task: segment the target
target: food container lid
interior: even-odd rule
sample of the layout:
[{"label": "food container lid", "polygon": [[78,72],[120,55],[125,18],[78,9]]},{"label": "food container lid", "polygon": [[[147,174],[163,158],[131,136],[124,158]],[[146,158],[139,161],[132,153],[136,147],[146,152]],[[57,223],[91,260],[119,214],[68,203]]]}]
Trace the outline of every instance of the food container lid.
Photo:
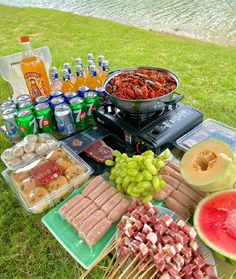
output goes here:
[{"label": "food container lid", "polygon": [[7,167],[8,169],[13,170],[24,167],[25,166],[36,159],[40,156],[45,154],[49,152],[59,145],[59,143],[52,135],[45,133],[41,133],[43,134],[33,135],[28,135],[21,141],[12,147],[7,149],[1,154],[1,158],[4,163]]},{"label": "food container lid", "polygon": [[220,140],[226,143],[231,147],[234,154],[236,157],[236,129],[221,122],[217,121],[213,119],[207,119],[199,125],[189,132],[181,137],[176,141],[176,146],[180,148],[181,150],[186,151],[194,145],[200,142],[210,139],[215,138]]},{"label": "food container lid", "polygon": [[31,213],[39,213],[56,204],[62,199],[85,182],[93,172],[92,168],[87,164],[74,152],[62,142],[50,152],[46,155],[36,159],[32,162],[22,168],[15,170],[6,169],[2,174],[5,180],[9,185],[25,209]]}]

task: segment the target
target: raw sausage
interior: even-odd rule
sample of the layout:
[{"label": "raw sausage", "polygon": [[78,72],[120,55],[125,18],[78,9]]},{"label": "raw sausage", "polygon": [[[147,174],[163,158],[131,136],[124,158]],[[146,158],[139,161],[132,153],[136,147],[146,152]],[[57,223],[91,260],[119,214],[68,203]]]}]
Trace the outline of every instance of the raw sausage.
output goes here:
[{"label": "raw sausage", "polygon": [[108,218],[114,222],[118,221],[121,217],[126,211],[129,204],[127,200],[126,199],[122,199],[114,209],[109,213]]},{"label": "raw sausage", "polygon": [[187,220],[190,216],[188,209],[180,203],[171,197],[168,197],[165,201],[165,203],[169,209],[175,212],[182,218],[185,220]]},{"label": "raw sausage", "polygon": [[108,189],[110,188],[110,186],[108,182],[107,181],[103,181],[102,183],[98,185],[87,195],[88,197],[89,198],[94,201],[97,197],[98,197],[104,192]]},{"label": "raw sausage", "polygon": [[105,203],[106,202],[113,196],[117,193],[117,190],[115,188],[111,187],[104,192],[98,197],[94,200],[94,202],[98,207],[102,207]]},{"label": "raw sausage", "polygon": [[171,196],[174,199],[179,202],[184,206],[188,208],[191,213],[193,213],[195,209],[196,206],[194,202],[186,195],[182,192],[178,190],[176,191],[174,191]]},{"label": "raw sausage", "polygon": [[192,200],[197,204],[202,200],[202,198],[198,193],[188,186],[186,184],[182,183],[179,186],[179,191],[183,192],[185,194]]},{"label": "raw sausage", "polygon": [[176,189],[178,189],[178,187],[180,183],[179,181],[172,177],[168,175],[161,175],[162,179],[168,184],[170,185]]},{"label": "raw sausage", "polygon": [[74,207],[66,214],[66,218],[68,222],[69,223],[71,224],[74,218],[87,207],[93,202],[91,200],[87,198],[84,198]]},{"label": "raw sausage", "polygon": [[159,192],[154,194],[154,199],[157,200],[164,200],[173,193],[174,190],[175,192],[175,188],[170,185],[166,183],[163,189]]},{"label": "raw sausage", "polygon": [[103,210],[99,210],[94,213],[94,214],[90,216],[84,221],[79,229],[79,233],[82,238],[85,238],[85,235],[87,235],[91,229],[103,219],[107,216],[106,215]]},{"label": "raw sausage", "polygon": [[80,195],[77,195],[70,200],[60,208],[59,212],[62,217],[65,218],[67,213],[78,203],[84,198],[83,195],[79,194]]},{"label": "raw sausage", "polygon": [[89,246],[94,246],[101,238],[107,231],[111,226],[112,224],[112,220],[111,222],[108,218],[104,218],[106,219],[101,220],[98,224],[93,227],[91,231],[90,230],[86,237],[85,235],[85,240]]},{"label": "raw sausage", "polygon": [[82,192],[83,195],[86,196],[98,185],[102,183],[104,180],[102,176],[100,175],[101,176],[96,176],[87,186]]},{"label": "raw sausage", "polygon": [[78,230],[81,225],[85,219],[91,215],[96,211],[98,210],[98,207],[94,204],[92,203],[73,219],[72,224],[77,230]]},{"label": "raw sausage", "polygon": [[123,198],[121,194],[119,193],[118,193],[115,195],[107,202],[102,206],[102,210],[108,215],[111,211],[122,199]]},{"label": "raw sausage", "polygon": [[180,173],[180,169],[179,165],[178,165],[172,161],[169,161],[167,164],[168,166],[177,172]]},{"label": "raw sausage", "polygon": [[177,180],[181,183],[184,182],[183,178],[182,178],[180,173],[170,167],[171,166],[166,165],[163,170],[162,173],[165,174],[166,174]]}]

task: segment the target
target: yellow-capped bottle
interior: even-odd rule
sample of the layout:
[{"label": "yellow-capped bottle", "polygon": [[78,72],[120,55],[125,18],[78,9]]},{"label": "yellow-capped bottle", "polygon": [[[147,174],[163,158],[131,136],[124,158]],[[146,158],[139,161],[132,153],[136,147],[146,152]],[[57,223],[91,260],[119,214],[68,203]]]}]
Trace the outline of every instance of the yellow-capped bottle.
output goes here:
[{"label": "yellow-capped bottle", "polygon": [[24,36],[20,38],[23,45],[23,54],[22,59],[20,63],[22,72],[28,89],[29,93],[33,102],[37,96],[44,95],[50,95],[51,89],[47,73],[44,62],[43,61],[34,51],[30,43],[30,39],[28,36]]}]

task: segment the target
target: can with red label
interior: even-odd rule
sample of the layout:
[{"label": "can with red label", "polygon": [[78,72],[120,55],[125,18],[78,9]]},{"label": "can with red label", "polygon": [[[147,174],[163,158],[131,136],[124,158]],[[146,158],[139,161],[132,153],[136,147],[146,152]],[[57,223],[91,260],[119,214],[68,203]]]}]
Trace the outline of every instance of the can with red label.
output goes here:
[{"label": "can with red label", "polygon": [[55,124],[53,114],[51,107],[47,104],[43,103],[39,104],[38,103],[35,107],[35,112],[36,118],[38,123],[39,131],[43,133],[50,133],[54,131],[55,129]]},{"label": "can with red label", "polygon": [[72,110],[74,121],[75,119],[76,127],[77,129],[81,129],[86,128],[87,124],[86,117],[87,113],[86,112],[86,105],[83,99],[84,98],[76,97],[70,100],[70,106]]}]

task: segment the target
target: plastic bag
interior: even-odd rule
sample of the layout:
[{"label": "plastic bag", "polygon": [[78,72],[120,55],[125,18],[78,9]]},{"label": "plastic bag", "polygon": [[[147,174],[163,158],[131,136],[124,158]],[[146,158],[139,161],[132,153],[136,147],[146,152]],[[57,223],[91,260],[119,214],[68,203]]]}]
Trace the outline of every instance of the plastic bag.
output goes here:
[{"label": "plastic bag", "polygon": [[[0,58],[0,74],[4,80],[8,82],[12,87],[14,93],[13,98],[14,102],[18,96],[24,94],[29,94],[23,74],[20,66],[20,62],[23,54],[22,52],[3,57]],[[40,47],[42,48],[35,49],[36,54],[40,56],[43,60],[45,64],[46,70],[48,72],[52,62],[51,57],[50,51],[48,47]]]}]

